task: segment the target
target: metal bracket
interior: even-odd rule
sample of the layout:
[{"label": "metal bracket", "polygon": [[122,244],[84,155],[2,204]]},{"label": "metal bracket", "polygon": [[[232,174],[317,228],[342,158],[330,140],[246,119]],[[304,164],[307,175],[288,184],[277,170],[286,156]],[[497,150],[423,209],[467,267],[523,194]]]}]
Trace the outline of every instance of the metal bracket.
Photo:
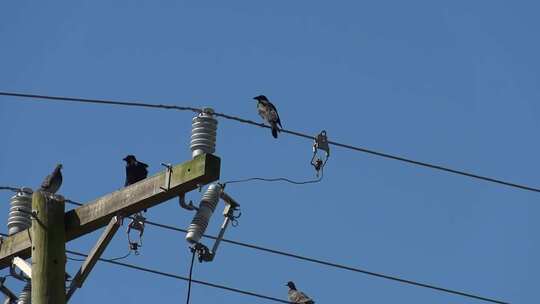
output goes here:
[{"label": "metal bracket", "polygon": [[18,297],[8,288],[4,284],[6,280],[6,277],[0,277],[0,292],[2,292],[9,300],[10,301],[6,303],[15,303],[18,301]]},{"label": "metal bracket", "polygon": [[223,187],[220,193],[220,197],[226,204],[224,209],[223,214],[225,218],[222,224],[218,235],[215,240],[215,241],[211,251],[207,247],[200,243],[197,244],[195,248],[196,248],[198,253],[199,261],[211,262],[214,259],[220,244],[223,239],[224,235],[229,223],[232,222],[234,227],[238,224],[234,224],[236,220],[239,216],[235,216],[234,212],[238,210],[240,205],[230,196],[224,192]]},{"label": "metal bracket", "polygon": [[165,182],[164,187],[160,187],[163,191],[167,191],[170,190],[171,178],[171,177],[173,173],[173,167],[171,164],[167,163],[161,163],[161,165],[167,168],[167,170],[165,176]]},{"label": "metal bracket", "polygon": [[198,207],[195,206],[191,200],[190,201],[189,203],[186,203],[185,197],[185,193],[184,193],[179,196],[179,204],[181,208],[191,211],[195,210],[198,211]]},{"label": "metal bracket", "polygon": [[[146,218],[140,214],[135,214],[132,219],[128,226],[126,233],[127,233],[129,246],[130,250],[134,252],[135,256],[139,254],[138,249],[143,246],[142,245],[142,238],[144,231]],[[132,229],[135,230],[139,231],[139,237],[137,241],[133,241],[130,236],[130,232]]]},{"label": "metal bracket", "polygon": [[[327,162],[330,155],[330,149],[327,136],[325,130],[321,131],[315,138],[315,140],[313,146],[313,156],[311,160],[311,163],[315,169],[317,173],[317,176],[319,176],[319,172],[323,169]],[[317,155],[318,150],[320,150],[325,151],[326,155],[325,160],[320,159]]]},{"label": "metal bracket", "polygon": [[84,282],[103,253],[122,223],[122,218],[118,216],[114,216],[110,221],[93,248],[87,257],[71,282],[68,292],[66,294],[66,303],[72,296],[77,288],[81,288]]},{"label": "metal bracket", "polygon": [[30,264],[21,258],[19,257],[14,257],[12,263],[24,273],[27,277],[31,279],[32,275],[32,268]]}]

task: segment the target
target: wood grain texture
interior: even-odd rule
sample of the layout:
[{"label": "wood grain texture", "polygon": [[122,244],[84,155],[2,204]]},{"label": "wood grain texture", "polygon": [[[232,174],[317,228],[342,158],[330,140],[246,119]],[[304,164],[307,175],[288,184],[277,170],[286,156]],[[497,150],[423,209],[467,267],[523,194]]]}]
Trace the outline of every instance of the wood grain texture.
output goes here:
[{"label": "wood grain texture", "polygon": [[33,219],[31,230],[32,242],[32,285],[31,292],[33,304],[65,304],[65,266],[66,262],[65,249],[65,238],[64,219],[65,207],[63,199],[57,200],[40,191],[33,192],[32,205],[32,209],[37,211],[36,219]]},{"label": "wood grain texture", "polygon": [[[174,166],[169,190],[165,191],[160,188],[165,185],[166,171],[161,172],[144,180],[101,197],[82,206],[65,213],[65,225],[66,241],[70,241],[107,225],[113,216],[118,215],[125,217],[164,202],[181,194],[197,189],[199,185],[204,185],[220,179],[220,158],[210,154],[203,154],[187,162]],[[0,270],[9,266],[13,257],[18,256],[24,259],[30,257],[30,239],[29,230],[25,230],[5,238],[0,246]]]}]

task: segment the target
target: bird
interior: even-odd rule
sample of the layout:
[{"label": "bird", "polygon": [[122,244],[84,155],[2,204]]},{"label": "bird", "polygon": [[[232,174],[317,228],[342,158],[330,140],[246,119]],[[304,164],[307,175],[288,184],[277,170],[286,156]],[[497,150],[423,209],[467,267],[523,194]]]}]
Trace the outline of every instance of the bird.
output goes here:
[{"label": "bird", "polygon": [[311,298],[304,293],[300,291],[297,290],[295,285],[294,282],[290,281],[285,285],[289,287],[288,296],[289,301],[293,303],[312,304],[316,303],[311,299]]},{"label": "bird", "polygon": [[39,190],[53,194],[54,194],[58,191],[62,184],[63,179],[61,171],[62,167],[62,164],[57,164],[54,170],[51,174],[47,175],[43,182],[42,182],[41,186]]},{"label": "bird", "polygon": [[147,169],[148,165],[144,163],[137,160],[134,155],[128,155],[123,159],[126,163],[126,178],[124,186],[128,186],[144,179],[147,177],[148,173]]},{"label": "bird", "polygon": [[[257,100],[257,109],[259,114],[263,119],[269,123],[272,129],[272,134],[274,138],[278,138],[278,133],[282,127],[280,119],[276,108],[268,99],[265,95],[260,95],[253,98],[253,99]],[[278,127],[279,124],[279,129]]]}]

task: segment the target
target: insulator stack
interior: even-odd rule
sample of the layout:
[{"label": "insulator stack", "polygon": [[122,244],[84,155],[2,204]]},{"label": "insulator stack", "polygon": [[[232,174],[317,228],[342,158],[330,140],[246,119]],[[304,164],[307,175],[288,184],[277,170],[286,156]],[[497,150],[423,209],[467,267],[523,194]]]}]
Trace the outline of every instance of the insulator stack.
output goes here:
[{"label": "insulator stack", "polygon": [[204,153],[208,153],[211,154],[215,152],[217,128],[217,120],[213,117],[214,110],[211,108],[204,108],[197,116],[192,119],[192,131],[190,147],[192,152],[192,158]]},{"label": "insulator stack", "polygon": [[222,189],[220,185],[216,183],[217,184],[211,184],[203,195],[197,212],[187,230],[186,239],[189,242],[194,244],[199,242],[207,227],[210,219],[216,207],[220,197],[220,193]]},{"label": "insulator stack", "polygon": [[17,304],[31,304],[31,284],[29,281],[24,287],[21,293],[20,292],[19,298],[17,302]]},{"label": "insulator stack", "polygon": [[32,189],[28,188],[23,188],[15,194],[10,200],[10,210],[8,220],[8,234],[11,235],[29,228],[31,224]]}]

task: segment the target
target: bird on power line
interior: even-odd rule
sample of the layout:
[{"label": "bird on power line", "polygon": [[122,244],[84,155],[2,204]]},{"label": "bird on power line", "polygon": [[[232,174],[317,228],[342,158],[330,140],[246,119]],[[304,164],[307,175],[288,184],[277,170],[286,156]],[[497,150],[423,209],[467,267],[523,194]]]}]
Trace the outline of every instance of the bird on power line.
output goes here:
[{"label": "bird on power line", "polygon": [[148,165],[144,163],[137,160],[134,155],[128,155],[123,159],[126,163],[126,178],[124,186],[128,186],[135,183],[140,181],[146,178],[148,174],[147,167],[148,169]]},{"label": "bird on power line", "polygon": [[[257,101],[257,109],[259,114],[263,119],[269,123],[272,129],[272,134],[274,138],[278,138],[278,133],[282,127],[278,113],[276,107],[269,101],[265,95],[260,95],[253,98]],[[279,129],[278,127],[279,124]]]},{"label": "bird on power line", "polygon": [[46,177],[42,183],[41,186],[39,190],[53,194],[55,194],[59,189],[62,184],[63,179],[61,171],[62,167],[62,164],[57,164],[53,172],[47,176]]},{"label": "bird on power line", "polygon": [[290,281],[285,285],[289,287],[288,296],[289,301],[293,303],[312,304],[316,303],[311,299],[311,298],[304,293],[302,292],[297,290],[295,284],[291,281]]}]

